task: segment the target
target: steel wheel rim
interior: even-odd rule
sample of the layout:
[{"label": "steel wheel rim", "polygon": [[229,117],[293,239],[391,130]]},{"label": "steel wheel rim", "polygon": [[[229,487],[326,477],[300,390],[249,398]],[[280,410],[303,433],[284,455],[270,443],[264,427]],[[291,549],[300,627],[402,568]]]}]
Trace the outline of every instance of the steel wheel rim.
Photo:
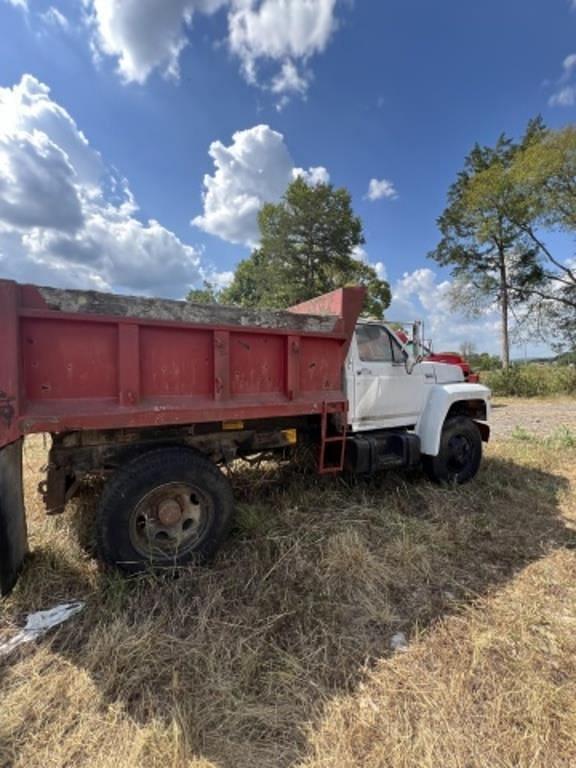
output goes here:
[{"label": "steel wheel rim", "polygon": [[188,553],[201,541],[208,527],[213,512],[212,503],[206,494],[190,483],[173,482],[161,485],[148,492],[136,505],[130,516],[129,528],[131,544],[141,556],[147,560],[172,560]]}]

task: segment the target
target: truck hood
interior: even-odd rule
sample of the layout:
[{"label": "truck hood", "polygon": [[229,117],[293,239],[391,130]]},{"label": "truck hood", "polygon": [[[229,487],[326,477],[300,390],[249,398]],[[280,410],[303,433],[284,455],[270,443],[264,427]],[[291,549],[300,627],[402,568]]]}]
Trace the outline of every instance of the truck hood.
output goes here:
[{"label": "truck hood", "polygon": [[436,383],[440,384],[464,382],[464,374],[460,366],[437,362],[425,361],[421,363],[423,372],[427,378],[433,376]]}]

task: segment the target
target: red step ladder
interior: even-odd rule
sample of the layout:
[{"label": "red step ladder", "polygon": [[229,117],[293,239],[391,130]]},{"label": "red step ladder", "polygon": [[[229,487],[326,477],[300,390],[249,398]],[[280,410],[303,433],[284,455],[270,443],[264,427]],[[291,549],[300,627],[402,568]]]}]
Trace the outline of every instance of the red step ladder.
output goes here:
[{"label": "red step ladder", "polygon": [[[342,472],[344,465],[346,441],[347,415],[348,405],[347,401],[324,401],[322,405],[320,452],[318,466],[318,474],[329,474]],[[332,424],[329,418],[331,414],[341,414],[338,426]],[[336,451],[336,457],[330,450],[327,457],[327,446],[340,446]]]}]

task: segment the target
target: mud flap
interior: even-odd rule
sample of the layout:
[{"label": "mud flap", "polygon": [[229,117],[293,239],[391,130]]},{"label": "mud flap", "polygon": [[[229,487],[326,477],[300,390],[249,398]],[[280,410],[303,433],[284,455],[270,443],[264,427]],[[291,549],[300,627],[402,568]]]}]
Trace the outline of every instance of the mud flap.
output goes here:
[{"label": "mud flap", "polygon": [[3,596],[9,593],[15,585],[27,551],[27,533],[23,494],[22,471],[22,438],[0,450],[0,594]]}]

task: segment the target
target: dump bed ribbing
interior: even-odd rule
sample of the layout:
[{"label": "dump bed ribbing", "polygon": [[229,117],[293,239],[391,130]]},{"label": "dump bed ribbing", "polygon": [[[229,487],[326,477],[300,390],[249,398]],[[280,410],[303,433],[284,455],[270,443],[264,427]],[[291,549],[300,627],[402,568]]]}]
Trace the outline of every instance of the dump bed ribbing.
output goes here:
[{"label": "dump bed ribbing", "polygon": [[342,364],[365,295],[362,288],[345,288],[280,313],[84,291],[53,289],[0,280],[0,446],[8,444],[24,434],[41,431],[54,432],[223,421],[229,419],[255,419],[320,413],[325,402],[345,401],[342,385]]}]

